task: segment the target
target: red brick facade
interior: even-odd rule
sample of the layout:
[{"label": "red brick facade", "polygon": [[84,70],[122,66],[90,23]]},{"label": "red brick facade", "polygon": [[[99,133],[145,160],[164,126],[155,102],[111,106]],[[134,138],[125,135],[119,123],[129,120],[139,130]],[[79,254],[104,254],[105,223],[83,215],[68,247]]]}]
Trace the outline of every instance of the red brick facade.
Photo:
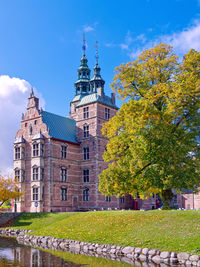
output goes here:
[{"label": "red brick facade", "polygon": [[[103,89],[104,82],[101,78],[98,64],[94,67],[95,74],[91,80],[92,85],[90,89],[89,78],[89,73],[86,58],[83,56],[79,70],[79,79],[75,84],[77,93],[74,99],[71,103],[71,110],[69,118],[61,117],[39,109],[39,99],[35,97],[32,90],[29,98],[26,113],[22,117],[21,126],[16,135],[14,146],[14,165],[15,177],[20,181],[20,190],[25,193],[21,200],[16,200],[14,205],[13,210],[20,212],[59,212],[85,210],[124,209],[152,209],[158,207],[156,198],[142,201],[139,198],[135,199],[128,195],[120,198],[113,196],[111,198],[103,196],[98,190],[98,174],[108,166],[102,158],[106,145],[107,141],[101,132],[102,124],[115,115],[117,111],[114,93],[111,97],[105,96]],[[70,132],[75,125],[74,137]],[[84,90],[91,90],[86,93]],[[72,126],[64,126],[64,124]],[[85,71],[87,74],[85,78]]]}]

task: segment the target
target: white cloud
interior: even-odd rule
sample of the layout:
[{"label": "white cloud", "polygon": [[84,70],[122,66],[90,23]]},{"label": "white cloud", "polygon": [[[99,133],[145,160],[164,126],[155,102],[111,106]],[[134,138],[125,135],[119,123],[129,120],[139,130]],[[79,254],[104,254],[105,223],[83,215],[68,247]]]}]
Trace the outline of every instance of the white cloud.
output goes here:
[{"label": "white cloud", "polygon": [[144,43],[146,42],[146,38],[144,34],[139,34],[141,35],[136,36],[135,40],[138,41],[142,41],[140,42]]},{"label": "white cloud", "polygon": [[196,51],[200,51],[200,20],[199,22],[198,20],[193,22],[191,26],[186,28],[179,32],[172,33],[171,35],[161,35],[154,39],[155,40],[147,41],[146,37],[142,34],[138,36],[135,38],[134,47],[130,47],[128,54],[131,59],[133,59],[137,58],[140,53],[145,50],[151,48],[161,42],[172,45],[174,49],[175,52],[180,56],[181,56],[186,53],[192,48],[198,50]]},{"label": "white cloud", "polygon": [[130,47],[126,44],[120,44],[121,49],[124,50],[128,50],[129,48]]},{"label": "white cloud", "polygon": [[194,25],[185,29],[182,31],[178,33],[175,33],[171,35],[167,36],[161,36],[160,40],[167,43],[172,45],[175,48],[173,49],[179,50],[179,53],[186,53],[189,49],[193,48],[197,50],[200,50],[200,21],[196,21]]},{"label": "white cloud", "polygon": [[91,26],[87,25],[84,25],[83,27],[83,31],[86,32],[90,32],[95,30],[95,28]]},{"label": "white cloud", "polygon": [[[0,78],[0,123],[1,127],[0,134],[0,170],[3,174],[7,174],[11,172],[13,163],[13,144],[17,131],[20,127],[21,115],[25,110],[31,87],[31,85],[26,81],[22,79],[16,78],[14,77],[12,78],[6,75],[1,75]],[[41,98],[42,106],[44,105],[44,100]],[[34,88],[34,92],[38,95],[36,90]]]}]

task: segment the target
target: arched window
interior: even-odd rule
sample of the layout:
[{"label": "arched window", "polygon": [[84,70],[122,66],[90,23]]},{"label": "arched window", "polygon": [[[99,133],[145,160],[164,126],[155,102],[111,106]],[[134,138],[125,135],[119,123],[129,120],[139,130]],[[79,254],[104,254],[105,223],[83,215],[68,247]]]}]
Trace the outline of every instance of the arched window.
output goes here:
[{"label": "arched window", "polygon": [[83,200],[84,202],[88,202],[89,200],[89,188],[85,188],[83,191]]}]

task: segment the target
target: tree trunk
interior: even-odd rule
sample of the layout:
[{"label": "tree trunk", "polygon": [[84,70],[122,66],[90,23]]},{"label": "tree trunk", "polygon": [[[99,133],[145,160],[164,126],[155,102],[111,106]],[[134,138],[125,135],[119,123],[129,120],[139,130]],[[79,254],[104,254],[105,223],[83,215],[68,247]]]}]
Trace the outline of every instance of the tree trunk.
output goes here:
[{"label": "tree trunk", "polygon": [[165,189],[167,190],[163,190],[161,194],[161,198],[163,203],[163,205],[162,209],[170,209],[170,204],[173,198],[173,194],[171,190],[172,189]]}]

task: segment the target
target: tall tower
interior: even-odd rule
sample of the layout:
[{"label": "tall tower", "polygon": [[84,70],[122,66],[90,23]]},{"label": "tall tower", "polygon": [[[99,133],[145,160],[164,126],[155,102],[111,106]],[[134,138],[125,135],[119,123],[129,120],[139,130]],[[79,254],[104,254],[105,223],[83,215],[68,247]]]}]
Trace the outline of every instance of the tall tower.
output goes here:
[{"label": "tall tower", "polygon": [[87,63],[88,61],[86,57],[85,56],[86,45],[85,44],[85,37],[83,34],[83,55],[80,62],[81,62],[80,66],[78,69],[78,78],[76,82],[75,83],[75,87],[76,95],[85,95],[90,93],[90,70],[88,67]]}]

